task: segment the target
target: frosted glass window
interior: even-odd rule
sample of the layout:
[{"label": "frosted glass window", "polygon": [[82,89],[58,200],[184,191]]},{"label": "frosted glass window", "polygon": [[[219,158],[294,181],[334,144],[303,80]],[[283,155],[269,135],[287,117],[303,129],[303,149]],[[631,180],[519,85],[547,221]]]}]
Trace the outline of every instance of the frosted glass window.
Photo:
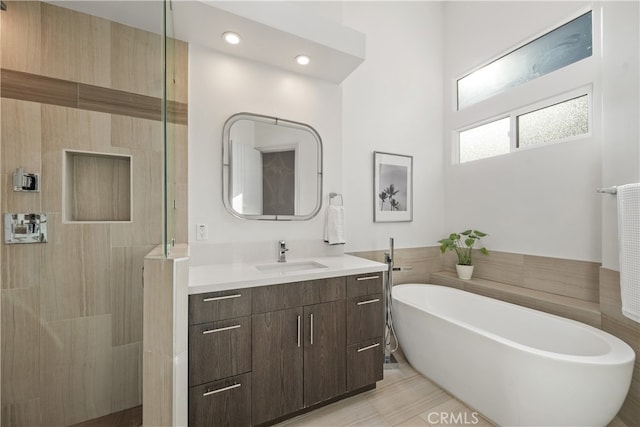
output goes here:
[{"label": "frosted glass window", "polygon": [[579,61],[592,55],[592,13],[588,12],[492,62],[457,81],[458,106],[459,110],[495,95],[505,90],[519,85]]},{"label": "frosted glass window", "polygon": [[518,142],[518,147],[522,147],[559,140],[574,136],[587,134],[589,131],[589,104],[588,95],[579,97],[525,114],[517,116]]},{"label": "frosted glass window", "polygon": [[508,153],[510,152],[510,138],[509,134],[510,126],[510,117],[494,121],[459,133],[459,162],[462,163]]}]

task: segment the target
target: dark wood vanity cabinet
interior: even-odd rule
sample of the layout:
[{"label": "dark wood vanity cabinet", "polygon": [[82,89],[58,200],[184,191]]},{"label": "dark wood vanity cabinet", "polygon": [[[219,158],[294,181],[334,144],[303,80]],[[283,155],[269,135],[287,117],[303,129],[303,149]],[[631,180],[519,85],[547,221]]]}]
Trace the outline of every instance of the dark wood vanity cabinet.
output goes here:
[{"label": "dark wood vanity cabinet", "polygon": [[[190,318],[201,323],[190,325],[189,338],[189,422],[191,426],[267,424],[361,388],[374,385],[382,376],[382,337],[383,315],[381,272],[376,279],[356,280],[371,275],[351,276],[258,287],[239,291],[190,296]],[[207,299],[220,307],[226,318],[191,312],[210,308],[202,300]],[[232,310],[224,301],[235,306]]]},{"label": "dark wood vanity cabinet", "polygon": [[382,273],[348,276],[347,281],[347,373],[347,391],[353,391],[383,379],[383,367],[384,303],[382,289]]},{"label": "dark wood vanity cabinet", "polygon": [[254,383],[252,405],[253,423],[258,424],[274,420],[342,394],[346,391],[345,355],[346,337],[345,311],[346,282],[344,277],[293,283],[259,288],[255,290],[253,305],[253,366],[252,371]]},{"label": "dark wood vanity cabinet", "polygon": [[189,296],[189,323],[188,340],[189,422],[189,426],[250,426],[251,390],[251,289],[237,290],[193,295]]}]

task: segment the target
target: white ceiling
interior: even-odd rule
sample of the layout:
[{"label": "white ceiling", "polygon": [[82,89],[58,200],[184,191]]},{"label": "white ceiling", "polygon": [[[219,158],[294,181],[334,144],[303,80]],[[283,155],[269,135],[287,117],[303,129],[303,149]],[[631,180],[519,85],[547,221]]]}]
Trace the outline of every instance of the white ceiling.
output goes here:
[{"label": "white ceiling", "polygon": [[[217,51],[267,64],[297,73],[338,83],[342,82],[365,58],[365,38],[363,34],[304,8],[304,3],[296,4],[280,1],[224,1],[174,0],[168,13],[167,34],[181,40],[210,48]],[[52,0],[50,3],[145,30],[162,34],[163,3],[158,1]],[[224,31],[233,31],[241,34],[242,42],[238,45],[232,46],[223,41],[221,36]],[[293,60],[298,54],[306,54],[312,58],[312,62],[304,68]]]}]

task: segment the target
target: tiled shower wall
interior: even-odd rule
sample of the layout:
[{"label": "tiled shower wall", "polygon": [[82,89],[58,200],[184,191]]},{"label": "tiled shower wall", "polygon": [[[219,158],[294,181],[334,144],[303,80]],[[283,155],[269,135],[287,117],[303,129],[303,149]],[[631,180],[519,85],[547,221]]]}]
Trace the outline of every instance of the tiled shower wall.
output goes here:
[{"label": "tiled shower wall", "polygon": [[[162,36],[44,3],[7,1],[8,10],[0,13],[1,43],[1,212],[47,212],[49,224],[49,243],[1,246],[1,384],[2,426],[68,425],[138,405],[142,403],[142,338],[143,300],[142,275],[143,257],[162,240],[162,184],[163,132],[160,113],[162,90]],[[132,222],[117,223],[62,223],[62,162],[64,149],[131,156],[132,182]],[[176,239],[186,243],[187,133],[187,45],[177,41],[168,64],[175,64],[175,84],[167,91],[174,96],[168,134],[175,136],[176,192],[178,197]],[[42,175],[41,193],[15,193],[11,186],[12,171],[19,166]],[[101,196],[90,192],[76,195],[87,200]],[[162,2],[152,2],[148,7],[162,7]]]}]

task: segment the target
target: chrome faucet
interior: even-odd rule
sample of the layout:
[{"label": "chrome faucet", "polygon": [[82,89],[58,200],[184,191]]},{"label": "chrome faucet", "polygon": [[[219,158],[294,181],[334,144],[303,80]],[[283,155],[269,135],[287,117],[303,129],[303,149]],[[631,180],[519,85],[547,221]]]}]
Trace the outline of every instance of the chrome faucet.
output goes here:
[{"label": "chrome faucet", "polygon": [[286,262],[286,252],[290,249],[286,248],[286,243],[283,239],[278,242],[279,246],[279,255],[278,262]]}]

